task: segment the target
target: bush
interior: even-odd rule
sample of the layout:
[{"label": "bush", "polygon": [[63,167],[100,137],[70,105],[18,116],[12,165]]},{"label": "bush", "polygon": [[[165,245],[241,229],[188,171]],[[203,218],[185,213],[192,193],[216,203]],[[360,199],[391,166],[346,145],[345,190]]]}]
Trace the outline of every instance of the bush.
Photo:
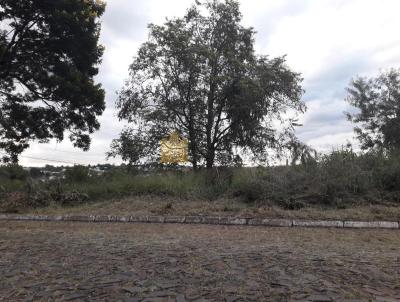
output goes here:
[{"label": "bush", "polygon": [[19,180],[24,181],[26,180],[28,176],[28,172],[24,170],[21,166],[13,164],[9,164],[11,165],[0,166],[0,180]]},{"label": "bush", "polygon": [[17,213],[19,212],[21,208],[25,208],[27,206],[28,200],[27,196],[25,193],[21,192],[10,192],[8,193],[2,194],[0,202],[0,208],[2,212],[11,213]]},{"label": "bush", "polygon": [[266,181],[268,178],[268,170],[260,167],[259,168],[237,169],[235,174],[234,174],[231,186],[233,195],[241,198],[244,202],[249,203],[259,200],[263,199],[267,194],[267,185]]},{"label": "bush", "polygon": [[42,176],[43,176],[43,174],[40,168],[32,167],[29,171],[30,177],[33,178],[38,178]]},{"label": "bush", "polygon": [[48,205],[51,201],[64,205],[72,205],[96,199],[101,199],[132,194],[138,195],[143,194],[166,195],[188,199],[192,198],[213,200],[222,197],[236,197],[247,203],[272,203],[289,210],[296,209],[315,204],[343,208],[354,203],[400,202],[400,153],[371,152],[364,154],[357,154],[350,149],[340,149],[321,157],[311,165],[278,166],[270,167],[244,168],[233,167],[227,168],[201,169],[197,171],[183,171],[179,169],[153,169],[147,172],[142,169],[129,169],[125,166],[113,167],[102,175],[89,175],[89,167],[77,166],[66,168],[65,179],[42,182],[28,177],[27,173],[19,166],[0,166],[0,200],[10,192],[22,192],[28,200],[15,198],[16,203],[34,207]]},{"label": "bush", "polygon": [[89,168],[81,165],[74,165],[76,166],[66,168],[65,173],[65,179],[69,182],[86,182],[89,178]]},{"label": "bush", "polygon": [[350,149],[343,149],[341,150],[337,150],[327,155],[323,156],[320,163],[319,174],[320,178],[319,183],[321,187],[320,190],[324,200],[328,203],[333,203],[336,198],[342,198],[356,194],[363,194],[371,188],[371,182],[370,171],[364,169],[363,160],[363,156],[359,156]]}]

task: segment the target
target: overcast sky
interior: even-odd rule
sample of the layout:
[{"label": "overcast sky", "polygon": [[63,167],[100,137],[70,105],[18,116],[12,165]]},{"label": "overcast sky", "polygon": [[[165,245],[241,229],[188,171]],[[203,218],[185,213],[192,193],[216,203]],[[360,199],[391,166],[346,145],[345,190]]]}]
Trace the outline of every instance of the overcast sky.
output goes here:
[{"label": "overcast sky", "polygon": [[[301,140],[321,151],[325,151],[344,145],[348,141],[353,141],[352,125],[347,122],[343,113],[349,109],[344,101],[345,88],[353,76],[372,76],[390,67],[400,68],[400,19],[398,15],[400,8],[400,0],[240,0],[243,16],[243,25],[254,27],[257,32],[256,39],[256,49],[258,53],[273,56],[287,55],[288,65],[295,71],[302,73],[304,79],[303,86],[306,91],[304,97],[308,110],[302,119],[304,126],[298,129],[297,134]],[[56,164],[50,160],[81,164],[105,163],[105,152],[108,151],[111,140],[117,137],[124,124],[118,121],[114,107],[116,91],[120,89],[128,73],[128,67],[140,44],[147,40],[147,23],[163,23],[166,17],[182,16],[193,1],[189,0],[108,0],[106,11],[102,19],[102,27],[101,42],[106,48],[97,81],[101,82],[106,91],[107,108],[100,119],[101,129],[92,136],[92,145],[89,152],[83,152],[78,149],[74,149],[68,139],[61,143],[34,144],[24,153],[20,161],[23,165],[39,166],[47,163]],[[111,160],[112,164],[120,160]],[[48,159],[42,161],[34,158]]]}]

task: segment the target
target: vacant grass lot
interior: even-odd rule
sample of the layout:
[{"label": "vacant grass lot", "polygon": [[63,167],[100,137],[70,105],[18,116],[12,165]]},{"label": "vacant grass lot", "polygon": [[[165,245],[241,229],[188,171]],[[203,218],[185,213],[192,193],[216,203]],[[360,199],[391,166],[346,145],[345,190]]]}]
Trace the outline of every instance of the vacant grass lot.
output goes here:
[{"label": "vacant grass lot", "polygon": [[342,149],[322,156],[311,162],[288,166],[238,167],[218,167],[210,170],[202,169],[195,171],[181,167],[111,167],[101,175],[93,174],[89,167],[77,166],[67,168],[58,178],[45,180],[35,175],[41,171],[31,170],[29,175],[19,166],[0,166],[0,212],[15,213],[39,212],[52,213],[123,214],[204,215],[260,217],[286,217],[311,218],[400,220],[400,153],[386,154],[377,152],[357,154],[350,149]]},{"label": "vacant grass lot", "polygon": [[342,301],[349,298],[358,301],[400,301],[400,233],[396,231],[375,230],[299,229],[275,228],[140,224],[39,223],[0,222],[0,301],[145,301],[149,302],[178,301]]}]

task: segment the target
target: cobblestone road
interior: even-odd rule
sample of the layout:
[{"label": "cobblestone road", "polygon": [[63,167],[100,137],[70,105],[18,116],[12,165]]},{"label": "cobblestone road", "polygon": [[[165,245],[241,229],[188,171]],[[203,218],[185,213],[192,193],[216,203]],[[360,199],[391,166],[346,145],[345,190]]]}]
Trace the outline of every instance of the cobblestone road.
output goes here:
[{"label": "cobblestone road", "polygon": [[149,302],[176,301],[394,301],[400,301],[400,231],[380,230],[299,229],[194,225],[120,224],[110,224],[31,222],[0,222],[0,301],[145,301]]}]

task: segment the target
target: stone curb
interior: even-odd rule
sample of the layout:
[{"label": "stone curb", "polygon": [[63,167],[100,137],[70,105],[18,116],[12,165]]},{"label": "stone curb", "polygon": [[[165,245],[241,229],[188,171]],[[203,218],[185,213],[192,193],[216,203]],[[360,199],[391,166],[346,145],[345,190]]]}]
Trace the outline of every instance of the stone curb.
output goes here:
[{"label": "stone curb", "polygon": [[317,220],[313,221],[307,220],[293,220],[293,226],[302,227],[326,227],[343,228],[344,226],[344,221],[336,220]]},{"label": "stone curb", "polygon": [[368,222],[364,221],[345,221],[344,223],[344,227],[347,228],[374,228],[393,229],[397,229],[399,228],[399,224],[398,222],[380,221],[372,221]]},{"label": "stone curb", "polygon": [[338,228],[375,229],[400,229],[400,223],[391,221],[353,221],[331,220],[312,220],[290,219],[271,219],[224,217],[182,216],[125,216],[103,215],[58,215],[54,216],[50,215],[30,215],[8,214],[0,214],[0,221],[60,221],[83,222],[110,223],[166,223],[189,224],[227,225],[267,226],[270,227],[300,227],[323,228]]}]

